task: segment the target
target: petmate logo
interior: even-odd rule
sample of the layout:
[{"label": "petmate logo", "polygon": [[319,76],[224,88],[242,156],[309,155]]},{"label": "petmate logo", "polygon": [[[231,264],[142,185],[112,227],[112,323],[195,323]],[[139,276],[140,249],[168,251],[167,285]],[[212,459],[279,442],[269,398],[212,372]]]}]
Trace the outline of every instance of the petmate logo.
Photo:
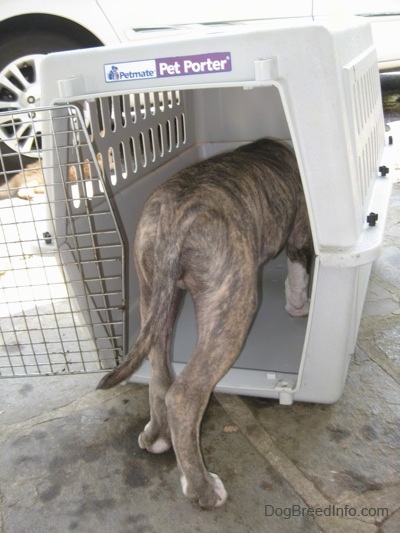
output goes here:
[{"label": "petmate logo", "polygon": [[144,61],[139,61],[119,63],[108,64],[104,66],[105,76],[106,82],[113,82],[138,80],[152,78],[157,78],[156,63],[154,60],[146,60]]},{"label": "petmate logo", "polygon": [[134,81],[152,78],[163,78],[179,76],[209,74],[230,72],[232,69],[230,52],[215,52],[206,54],[161,58],[128,62],[108,64],[104,65],[104,70],[106,82]]}]

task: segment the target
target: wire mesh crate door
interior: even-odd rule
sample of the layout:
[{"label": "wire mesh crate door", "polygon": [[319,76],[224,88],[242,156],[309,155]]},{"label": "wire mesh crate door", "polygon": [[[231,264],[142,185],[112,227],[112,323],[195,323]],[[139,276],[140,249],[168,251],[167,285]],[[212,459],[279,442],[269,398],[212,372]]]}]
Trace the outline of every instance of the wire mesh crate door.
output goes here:
[{"label": "wire mesh crate door", "polygon": [[[0,245],[2,272],[0,279],[1,315],[0,373],[4,376],[93,371],[114,366],[125,350],[124,313],[125,286],[123,242],[102,177],[83,119],[75,108],[68,106],[41,109],[42,125],[40,136],[40,166],[44,179],[45,195],[28,203],[18,198],[1,200],[0,218],[1,222]],[[30,120],[27,113],[10,114],[9,121]],[[26,235],[20,227],[30,229]]]},{"label": "wire mesh crate door", "polygon": [[[64,201],[54,203],[55,209],[54,217],[61,259],[67,270],[69,278],[74,281],[72,286],[79,302],[79,306],[91,328],[102,368],[112,366],[122,357],[125,350],[125,313],[124,309],[125,291],[125,258],[122,234],[117,222],[108,192],[109,184],[103,177],[103,172],[98,163],[98,158],[93,149],[82,115],[74,108],[68,108],[72,115],[58,125],[55,147],[50,153],[58,158],[60,174],[54,178],[55,190],[59,188],[58,195],[64,195]],[[58,137],[59,132],[63,137],[67,132],[67,138],[59,142]],[[60,232],[60,225],[64,226],[65,233]]]}]

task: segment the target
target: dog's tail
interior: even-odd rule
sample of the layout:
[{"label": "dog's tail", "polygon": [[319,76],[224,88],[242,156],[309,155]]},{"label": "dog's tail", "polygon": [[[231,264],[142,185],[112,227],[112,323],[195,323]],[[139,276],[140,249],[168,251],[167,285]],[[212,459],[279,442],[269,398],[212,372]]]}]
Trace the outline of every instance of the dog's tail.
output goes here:
[{"label": "dog's tail", "polygon": [[170,242],[167,235],[158,235],[153,265],[154,271],[153,287],[146,320],[141,329],[136,341],[121,364],[104,376],[98,385],[96,389],[109,389],[126,380],[140,367],[166,326],[180,271],[179,259],[183,237],[182,232],[177,241]]},{"label": "dog's tail", "polygon": [[152,332],[150,321],[147,321],[143,328],[142,328],[136,341],[121,364],[103,377],[97,386],[97,389],[109,389],[128,379],[141,365],[151,349],[152,345],[154,344],[156,335],[154,329]]}]

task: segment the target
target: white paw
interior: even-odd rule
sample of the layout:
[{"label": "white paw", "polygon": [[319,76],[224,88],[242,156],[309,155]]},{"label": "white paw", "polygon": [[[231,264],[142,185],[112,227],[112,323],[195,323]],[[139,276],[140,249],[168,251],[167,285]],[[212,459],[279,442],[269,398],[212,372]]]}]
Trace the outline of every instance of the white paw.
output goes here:
[{"label": "white paw", "polygon": [[142,449],[146,449],[146,444],[145,446],[144,440],[143,433],[140,433],[138,439],[138,443],[140,448]]},{"label": "white paw", "polygon": [[181,485],[183,494],[187,497],[189,497],[188,492],[188,483],[186,478],[183,474],[180,478]]},{"label": "white paw", "polygon": [[35,196],[35,194],[32,189],[26,188],[20,188],[17,193],[19,198],[27,200],[32,200]]},{"label": "white paw", "polygon": [[299,306],[299,307],[294,306],[291,302],[287,302],[285,306],[285,309],[290,316],[295,317],[304,317],[308,316],[309,312],[310,302],[307,298],[307,300],[304,304]]},{"label": "white paw", "polygon": [[218,499],[216,504],[214,505],[217,507],[221,506],[226,502],[227,498],[227,492],[221,480],[217,474],[209,472],[211,473],[209,474],[213,477],[215,493],[216,493]]},{"label": "white paw", "polygon": [[171,448],[171,443],[167,440],[163,438],[158,438],[152,445],[148,447],[148,451],[152,453],[157,454],[163,453]]},{"label": "white paw", "polygon": [[[223,505],[227,499],[227,492],[221,480],[217,474],[209,472],[213,479],[214,491],[217,497],[217,501],[214,505],[215,507],[219,507]],[[188,490],[188,483],[186,478],[183,474],[180,479],[183,493],[185,496],[191,498]]]},{"label": "white paw", "polygon": [[146,430],[150,427],[150,422],[146,424],[143,432],[139,435],[138,440],[139,447],[148,451],[152,453],[157,454],[163,453],[171,448],[171,442],[167,439],[161,437],[156,440],[150,445],[146,444]]}]

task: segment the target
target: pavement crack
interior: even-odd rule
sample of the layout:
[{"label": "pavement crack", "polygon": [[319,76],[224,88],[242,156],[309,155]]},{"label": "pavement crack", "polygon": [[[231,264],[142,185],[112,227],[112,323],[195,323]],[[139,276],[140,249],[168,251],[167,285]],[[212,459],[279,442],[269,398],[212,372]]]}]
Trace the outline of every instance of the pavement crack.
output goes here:
[{"label": "pavement crack", "polygon": [[119,387],[111,391],[91,391],[82,396],[59,407],[50,408],[49,410],[41,414],[20,422],[10,425],[6,425],[0,426],[1,430],[0,443],[4,442],[10,438],[14,433],[34,428],[42,424],[50,422],[67,416],[71,413],[81,412],[90,409],[94,409],[99,405],[105,405],[109,402],[113,402],[117,396],[126,395],[126,391],[124,387]]},{"label": "pavement crack", "polygon": [[266,431],[258,421],[247,405],[238,396],[220,394],[216,394],[217,399],[233,422],[238,426],[240,430],[253,445],[265,458],[273,467],[294,489],[310,507],[315,507],[328,506],[330,502],[322,494],[315,486],[293,463],[277,446],[270,435]]},{"label": "pavement crack", "polygon": [[[293,489],[310,510],[321,510],[321,515],[314,514],[315,520],[320,528],[324,531],[356,531],[360,533],[374,533],[378,531],[376,517],[364,516],[360,512],[365,508],[378,508],[378,504],[392,493],[385,486],[384,490],[374,491],[369,500],[369,493],[353,501],[361,506],[357,508],[361,511],[355,516],[344,515],[342,508],[346,507],[347,502],[332,504],[277,446],[272,438],[259,422],[251,410],[240,397],[226,394],[215,394],[216,398],[233,423],[238,426],[239,430],[274,469]],[[398,494],[394,494],[394,501],[390,498],[390,510],[397,509]],[[340,507],[339,515],[334,512]]]}]

